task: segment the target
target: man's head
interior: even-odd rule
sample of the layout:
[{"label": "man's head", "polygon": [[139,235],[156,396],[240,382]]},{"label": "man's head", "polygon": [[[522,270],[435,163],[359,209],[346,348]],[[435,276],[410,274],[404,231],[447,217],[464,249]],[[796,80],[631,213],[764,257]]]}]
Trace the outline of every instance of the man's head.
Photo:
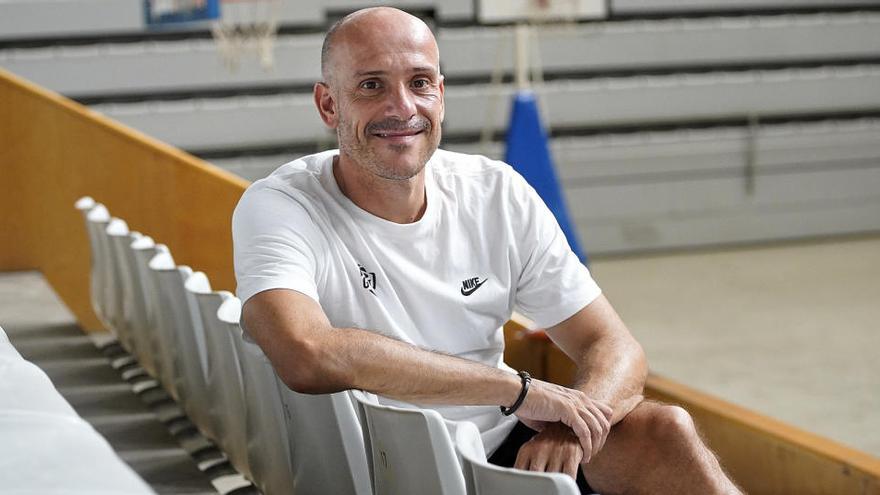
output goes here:
[{"label": "man's head", "polygon": [[439,144],[444,110],[444,89],[443,78],[439,71],[439,51],[433,35],[427,25],[416,17],[394,8],[376,7],[361,10],[348,15],[333,26],[327,34],[322,51],[322,81],[315,85],[314,96],[320,115],[327,126],[336,130],[342,159],[351,160],[371,173],[387,179],[402,180],[411,178],[420,172]]}]

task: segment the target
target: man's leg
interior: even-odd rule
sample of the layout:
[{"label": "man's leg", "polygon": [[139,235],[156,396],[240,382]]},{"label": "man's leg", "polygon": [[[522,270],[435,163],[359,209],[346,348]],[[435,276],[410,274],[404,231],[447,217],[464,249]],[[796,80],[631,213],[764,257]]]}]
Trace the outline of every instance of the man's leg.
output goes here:
[{"label": "man's leg", "polygon": [[586,479],[595,490],[603,495],[676,493],[687,494],[737,494],[741,493],[723,472],[715,456],[700,439],[690,415],[681,408],[647,401],[641,403],[623,420],[612,428],[604,447],[590,463],[582,465]]}]

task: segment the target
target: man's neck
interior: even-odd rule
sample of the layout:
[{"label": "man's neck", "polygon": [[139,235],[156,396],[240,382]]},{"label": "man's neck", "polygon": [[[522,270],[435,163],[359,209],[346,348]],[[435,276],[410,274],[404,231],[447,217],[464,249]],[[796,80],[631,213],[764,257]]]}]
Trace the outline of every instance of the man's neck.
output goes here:
[{"label": "man's neck", "polygon": [[361,167],[336,155],[333,161],[333,175],[342,193],[360,208],[378,217],[395,223],[404,224],[416,222],[423,216],[427,206],[425,187],[425,169],[410,179],[396,180],[382,178],[365,170]]}]

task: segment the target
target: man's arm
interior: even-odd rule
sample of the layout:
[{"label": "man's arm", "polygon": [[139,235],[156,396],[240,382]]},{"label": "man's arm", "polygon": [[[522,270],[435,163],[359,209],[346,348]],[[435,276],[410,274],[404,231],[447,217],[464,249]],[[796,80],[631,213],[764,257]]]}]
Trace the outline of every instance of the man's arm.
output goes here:
[{"label": "man's arm", "polygon": [[604,295],[600,295],[590,304],[571,317],[546,331],[549,336],[577,366],[577,373],[573,387],[582,391],[592,398],[606,403],[612,408],[611,425],[615,424],[625,417],[641,400],[647,373],[647,362],[642,348],[632,335]]},{"label": "man's arm", "polygon": [[[319,304],[309,297],[293,290],[275,289],[261,292],[249,299],[243,307],[242,322],[245,329],[264,351],[282,380],[293,390],[303,393],[330,393],[350,389],[359,389],[404,401],[420,403],[474,405],[511,405],[520,393],[521,383],[516,375],[479,363],[425,350],[369,331],[347,328],[333,328]],[[523,404],[517,412],[518,417],[549,423],[563,422],[573,430],[585,450],[590,450],[592,429],[588,424],[595,414],[595,405],[581,392],[535,379]]]},{"label": "man's arm", "polygon": [[563,425],[552,425],[537,435],[521,448],[516,464],[517,468],[544,471],[562,471],[574,476],[581,459],[588,461],[600,451],[611,426],[623,419],[642,399],[643,389],[647,374],[647,365],[644,352],[605,297],[601,295],[591,303],[566,320],[547,330],[547,334],[577,365],[578,370],[573,387],[594,400],[609,406],[608,427],[599,432],[601,438],[593,443],[590,450],[582,450],[572,439],[571,431]]}]

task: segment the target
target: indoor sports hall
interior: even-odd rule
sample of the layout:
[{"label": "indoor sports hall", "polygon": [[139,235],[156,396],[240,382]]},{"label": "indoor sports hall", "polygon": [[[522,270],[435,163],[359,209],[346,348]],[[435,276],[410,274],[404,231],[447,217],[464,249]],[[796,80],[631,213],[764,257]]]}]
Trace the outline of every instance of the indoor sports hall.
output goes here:
[{"label": "indoor sports hall", "polygon": [[[731,480],[748,494],[880,495],[880,0],[0,0],[0,494],[457,495],[581,493],[569,475],[494,466],[474,423],[449,420],[430,407],[395,407],[370,392],[301,393],[293,390],[246,329],[233,264],[233,212],[248,187],[289,162],[337,148],[337,132],[323,123],[315,104],[325,35],[334,23],[363,7],[394,6],[424,21],[436,40],[444,90],[441,149],[505,161],[533,187],[559,224],[561,236],[612,303],[648,359],[645,399],[683,407]],[[515,308],[496,335],[506,365],[533,379],[573,387],[579,369],[544,328]],[[364,289],[373,293],[386,283],[358,262]],[[487,281],[477,275],[460,282],[463,302]],[[502,256],[508,249],[490,238],[479,241]],[[514,410],[529,396],[525,377]]]}]

